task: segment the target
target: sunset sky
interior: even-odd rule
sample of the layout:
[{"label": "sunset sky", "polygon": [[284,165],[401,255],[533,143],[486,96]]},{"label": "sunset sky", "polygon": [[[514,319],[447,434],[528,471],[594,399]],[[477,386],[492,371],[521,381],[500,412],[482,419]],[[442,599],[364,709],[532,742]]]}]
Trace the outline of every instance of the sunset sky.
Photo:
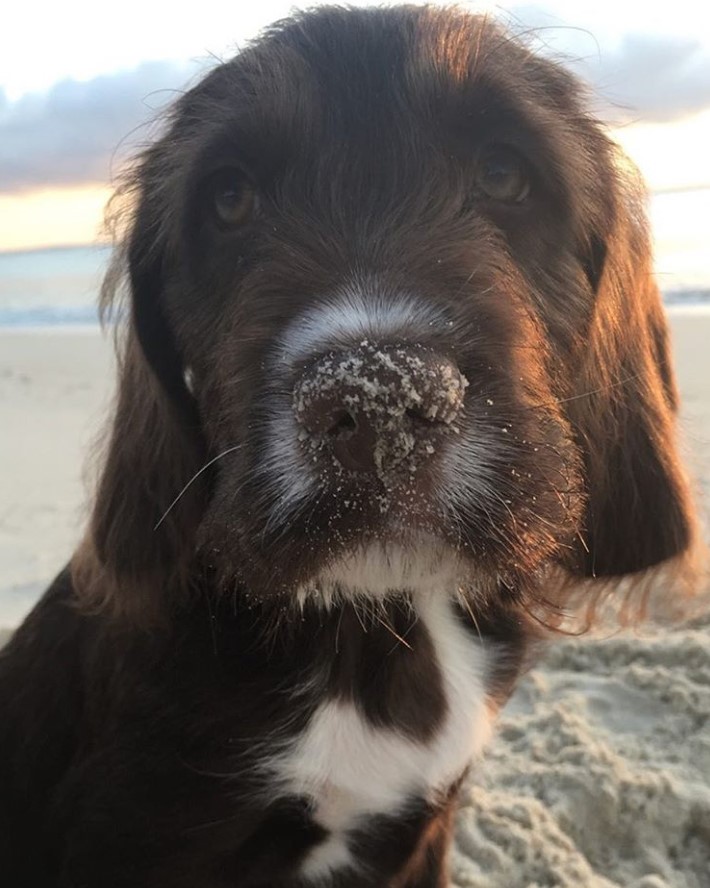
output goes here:
[{"label": "sunset sky", "polygon": [[[0,29],[0,250],[95,241],[112,180],[124,160],[149,135],[145,125],[183,87],[221,58],[226,58],[264,25],[288,13],[292,3],[269,0],[256,4],[204,0],[197,6],[127,0],[117,7],[77,0],[51,4],[17,3]],[[557,58],[562,57],[594,85],[598,99],[594,110],[614,126],[614,134],[642,169],[654,194],[652,210],[660,272],[683,284],[710,286],[710,26],[710,4],[684,0],[673,3],[548,0],[537,5],[464,4],[475,10],[489,10],[520,32],[536,27],[539,47]]]}]

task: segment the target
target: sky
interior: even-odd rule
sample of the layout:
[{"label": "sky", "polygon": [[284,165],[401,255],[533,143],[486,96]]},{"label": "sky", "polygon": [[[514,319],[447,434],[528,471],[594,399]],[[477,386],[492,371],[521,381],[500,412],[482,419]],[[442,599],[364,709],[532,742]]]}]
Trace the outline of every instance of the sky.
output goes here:
[{"label": "sky", "polygon": [[[178,92],[221,59],[227,59],[269,22],[288,14],[292,3],[264,0],[257,4],[203,0],[197,5],[123,0],[121,6],[98,4],[93,0],[27,0],[5,13],[0,36],[0,250],[90,242],[101,235],[102,212],[123,161],[150,138],[150,123]],[[710,3],[688,0],[660,3],[617,0],[543,0],[538,4],[493,4],[486,1],[467,5],[471,10],[492,12],[516,31],[528,33],[533,28],[539,49],[569,65],[595,87],[594,110],[613,127],[613,134],[640,167],[654,195],[651,209],[657,244],[658,270],[679,285],[710,285],[710,97]]]}]

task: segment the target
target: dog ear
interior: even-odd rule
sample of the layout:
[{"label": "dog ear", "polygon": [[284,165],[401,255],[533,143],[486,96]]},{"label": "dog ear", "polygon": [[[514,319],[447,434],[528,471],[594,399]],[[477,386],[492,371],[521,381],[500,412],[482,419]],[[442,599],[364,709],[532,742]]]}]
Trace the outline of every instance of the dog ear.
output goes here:
[{"label": "dog ear", "polygon": [[587,505],[584,550],[579,553],[584,575],[598,578],[634,574],[678,556],[689,556],[695,539],[695,518],[688,486],[679,457],[676,436],[677,395],[667,327],[658,289],[654,280],[650,242],[645,215],[645,196],[635,173],[619,172],[614,221],[607,235],[591,238],[591,254],[584,267],[596,292],[589,328],[577,348],[578,384],[566,406],[586,461]]},{"label": "dog ear", "polygon": [[[196,404],[186,385],[182,360],[165,314],[162,269],[165,249],[159,209],[146,162],[136,178],[139,201],[121,261],[128,273],[130,304],[121,323],[127,324],[118,353],[118,390],[112,425],[94,503],[89,532],[73,562],[74,581],[86,605],[148,624],[160,619],[166,608],[178,604],[187,594],[194,533],[203,509],[200,485],[192,485],[174,508],[170,506],[204,463],[204,447]],[[114,270],[108,274],[103,293],[104,308],[115,301],[121,275]]]}]

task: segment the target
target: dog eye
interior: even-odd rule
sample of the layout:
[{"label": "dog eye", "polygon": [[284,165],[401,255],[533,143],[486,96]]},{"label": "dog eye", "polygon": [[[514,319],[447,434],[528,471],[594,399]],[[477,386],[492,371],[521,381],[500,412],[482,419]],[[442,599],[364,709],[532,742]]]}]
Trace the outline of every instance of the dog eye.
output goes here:
[{"label": "dog eye", "polygon": [[526,199],[530,191],[530,182],[526,164],[523,158],[514,150],[505,146],[498,146],[487,151],[481,156],[476,173],[476,185],[478,190],[491,199],[511,203],[520,203]]},{"label": "dog eye", "polygon": [[253,186],[241,171],[235,168],[226,168],[213,174],[208,183],[207,196],[209,206],[215,220],[220,227],[232,229],[242,226],[250,220],[255,212],[257,199]]}]

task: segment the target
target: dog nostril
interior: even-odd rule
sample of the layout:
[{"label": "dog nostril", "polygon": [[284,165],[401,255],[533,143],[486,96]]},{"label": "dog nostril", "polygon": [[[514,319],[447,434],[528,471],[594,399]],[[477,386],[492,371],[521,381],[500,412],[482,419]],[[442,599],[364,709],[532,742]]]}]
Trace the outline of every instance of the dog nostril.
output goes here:
[{"label": "dog nostril", "polygon": [[355,431],[357,427],[357,422],[350,412],[344,410],[338,413],[334,418],[333,423],[326,433],[332,437],[340,437],[346,435]]},{"label": "dog nostril", "polygon": [[416,463],[425,463],[435,450],[432,444],[433,436],[457,430],[453,423],[463,406],[464,393],[468,382],[451,360],[424,348],[397,346],[377,346],[364,343],[352,351],[325,355],[307,369],[294,387],[293,406],[296,418],[302,429],[298,440],[309,441],[308,446],[329,453],[347,470],[374,473],[381,477],[406,461],[410,475]]},{"label": "dog nostril", "polygon": [[412,408],[407,408],[405,411],[405,416],[416,425],[417,424],[424,426],[431,426],[443,423],[443,420],[428,415],[423,408],[416,407]]}]

